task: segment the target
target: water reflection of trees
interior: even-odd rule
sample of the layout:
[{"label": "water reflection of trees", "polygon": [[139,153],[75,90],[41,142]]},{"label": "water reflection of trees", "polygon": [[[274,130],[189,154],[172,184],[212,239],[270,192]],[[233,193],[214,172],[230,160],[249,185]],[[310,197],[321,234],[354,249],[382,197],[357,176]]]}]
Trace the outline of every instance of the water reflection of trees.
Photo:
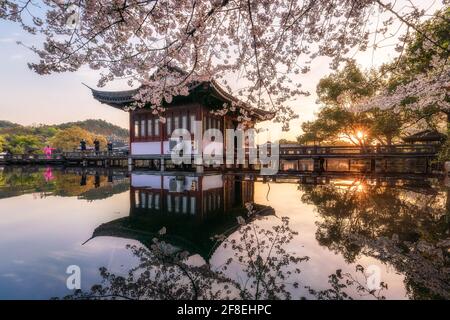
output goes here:
[{"label": "water reflection of trees", "polygon": [[425,188],[414,188],[414,184],[401,182],[395,186],[382,185],[363,179],[344,184],[334,183],[319,186],[301,185],[302,201],[314,205],[320,216],[317,226],[316,237],[319,243],[333,251],[342,254],[348,263],[354,262],[361,254],[369,255],[394,266],[397,270],[405,275],[405,282],[409,295],[413,298],[449,298],[450,294],[449,233],[448,190],[433,187]]},{"label": "water reflection of trees", "polygon": [[[356,276],[339,270],[329,276],[330,289],[317,290],[306,285],[299,280],[302,264],[310,259],[286,249],[297,234],[289,225],[289,218],[270,217],[279,221],[267,228],[260,225],[259,220],[269,218],[261,216],[254,206],[248,205],[248,216],[237,218],[238,227],[234,235],[224,234],[216,235],[210,240],[217,242],[222,254],[226,255],[223,263],[215,267],[198,256],[166,242],[167,236],[165,227],[161,229],[147,246],[128,246],[134,256],[138,258],[139,264],[124,274],[116,274],[104,267],[100,268],[101,282],[93,286],[87,291],[78,290],[64,299],[130,299],[134,300],[147,299],[171,300],[224,299],[240,299],[255,300],[304,298],[306,292],[311,297],[319,299],[352,299],[350,292],[383,300],[383,291],[388,287],[382,282],[380,290],[368,290],[366,283]],[[358,265],[356,271],[365,280],[364,268]]]},{"label": "water reflection of trees", "polygon": [[76,197],[90,201],[94,200],[103,199],[119,193],[126,192],[129,188],[129,182],[122,173],[116,174],[113,170],[77,168],[39,167],[5,167],[0,173],[0,198],[7,198],[32,193],[37,193],[44,197],[48,195],[53,195],[65,197]]},{"label": "water reflection of trees", "polygon": [[[69,299],[101,299],[105,298],[126,299],[278,299],[287,299],[291,297],[290,288],[299,286],[294,276],[300,272],[298,265],[309,258],[299,257],[287,251],[285,247],[293,238],[296,233],[290,228],[287,219],[282,219],[279,224],[267,229],[261,227],[253,221],[259,218],[258,213],[249,211],[252,216],[238,217],[237,222],[239,226],[235,237],[231,238],[224,234],[215,236],[211,240],[219,243],[222,248],[230,248],[229,258],[221,265],[214,268],[208,263],[204,261],[199,261],[198,256],[177,248],[163,240],[166,236],[166,229],[162,228],[149,246],[133,246],[129,247],[134,255],[139,258],[139,264],[124,276],[113,274],[105,268],[99,269],[103,280],[101,284],[95,285],[87,292],[78,291],[73,295],[65,297]],[[235,263],[242,265],[243,279],[237,279],[230,276],[227,270]]]}]

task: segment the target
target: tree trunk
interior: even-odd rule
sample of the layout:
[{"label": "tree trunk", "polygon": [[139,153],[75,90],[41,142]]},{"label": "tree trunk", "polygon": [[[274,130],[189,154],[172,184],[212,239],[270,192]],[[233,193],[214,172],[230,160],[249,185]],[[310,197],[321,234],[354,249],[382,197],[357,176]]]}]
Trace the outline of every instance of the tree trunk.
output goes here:
[{"label": "tree trunk", "polygon": [[386,137],[387,143],[387,145],[390,146],[392,145],[392,136],[388,136]]},{"label": "tree trunk", "polygon": [[450,131],[450,110],[446,111],[445,112],[445,113],[447,117],[447,136]]}]

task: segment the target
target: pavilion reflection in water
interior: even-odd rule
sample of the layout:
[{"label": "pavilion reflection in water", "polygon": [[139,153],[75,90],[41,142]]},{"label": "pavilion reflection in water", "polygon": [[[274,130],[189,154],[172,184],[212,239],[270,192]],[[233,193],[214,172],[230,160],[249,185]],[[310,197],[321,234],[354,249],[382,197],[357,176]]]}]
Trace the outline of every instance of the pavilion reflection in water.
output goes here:
[{"label": "pavilion reflection in water", "polygon": [[[233,175],[211,174],[200,175],[176,173],[170,174],[143,173],[133,173],[130,178],[130,212],[129,216],[100,225],[94,232],[93,237],[102,236],[111,236],[137,240],[149,248],[155,237],[162,228],[166,228],[167,233],[161,238],[166,242],[181,250],[185,250],[193,254],[197,253],[206,259],[210,257],[218,243],[211,239],[216,235],[229,235],[238,228],[237,216],[247,217],[246,203],[254,203],[254,181]],[[269,207],[255,204],[254,207],[263,215],[274,215],[274,210]]]}]

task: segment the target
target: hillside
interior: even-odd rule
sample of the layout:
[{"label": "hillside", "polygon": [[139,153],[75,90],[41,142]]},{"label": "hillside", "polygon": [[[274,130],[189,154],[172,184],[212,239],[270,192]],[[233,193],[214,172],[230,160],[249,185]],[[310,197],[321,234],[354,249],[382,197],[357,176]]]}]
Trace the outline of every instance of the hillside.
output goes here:
[{"label": "hillside", "polygon": [[76,126],[86,130],[93,134],[108,137],[112,137],[116,140],[121,140],[126,141],[128,138],[128,130],[113,124],[107,122],[103,120],[88,119],[88,120],[74,122],[70,122],[57,125],[46,125],[42,124],[35,126],[25,126],[0,119],[0,135],[42,135],[48,137],[52,136],[57,130],[61,130]]},{"label": "hillside", "polygon": [[115,137],[121,140],[128,140],[128,130],[99,119],[88,119],[88,120],[73,122],[64,123],[59,125],[53,126],[59,129],[65,129],[76,126],[80,127],[94,134],[101,135],[107,137]]},{"label": "hillside", "polygon": [[18,127],[20,127],[20,125],[9,121],[4,120],[0,120],[0,130],[5,129],[13,128]]}]

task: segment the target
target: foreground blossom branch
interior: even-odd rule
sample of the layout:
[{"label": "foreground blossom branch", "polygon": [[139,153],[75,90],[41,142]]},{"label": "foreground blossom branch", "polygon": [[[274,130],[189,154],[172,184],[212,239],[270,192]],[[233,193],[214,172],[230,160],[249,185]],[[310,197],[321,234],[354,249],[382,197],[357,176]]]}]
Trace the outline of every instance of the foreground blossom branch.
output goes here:
[{"label": "foreground blossom branch", "polygon": [[[0,18],[20,23],[27,32],[46,37],[42,47],[30,47],[41,60],[29,64],[30,68],[40,74],[78,70],[85,65],[102,73],[97,85],[102,86],[116,79],[127,79],[130,85],[142,85],[137,107],[150,106],[158,113],[164,113],[164,102],[170,102],[173,96],[185,95],[192,83],[215,79],[224,85],[246,104],[251,104],[277,112],[276,121],[282,122],[287,130],[289,120],[296,116],[287,103],[297,97],[308,94],[296,79],[296,75],[309,72],[311,61],[320,56],[331,57],[331,67],[336,68],[342,61],[346,60],[351,49],[364,50],[368,49],[370,36],[374,34],[388,35],[389,27],[398,21],[413,29],[425,13],[410,0],[409,10],[398,9],[392,1],[371,0],[305,1],[279,0],[104,0],[43,0],[39,5],[31,1],[5,0],[0,4]],[[376,10],[385,14],[380,28],[369,26],[368,21]],[[174,66],[186,72],[173,72]],[[224,106],[225,111],[233,106]]]},{"label": "foreground blossom branch", "polygon": [[410,111],[418,113],[421,121],[421,113],[444,114],[447,118],[447,126],[450,122],[450,50],[448,29],[450,25],[450,9],[448,5],[439,11],[430,19],[421,24],[420,28],[405,38],[406,44],[406,52],[398,57],[393,63],[382,68],[386,77],[386,84],[380,92],[361,103],[362,110],[368,110],[374,108],[389,109],[397,112]]}]

